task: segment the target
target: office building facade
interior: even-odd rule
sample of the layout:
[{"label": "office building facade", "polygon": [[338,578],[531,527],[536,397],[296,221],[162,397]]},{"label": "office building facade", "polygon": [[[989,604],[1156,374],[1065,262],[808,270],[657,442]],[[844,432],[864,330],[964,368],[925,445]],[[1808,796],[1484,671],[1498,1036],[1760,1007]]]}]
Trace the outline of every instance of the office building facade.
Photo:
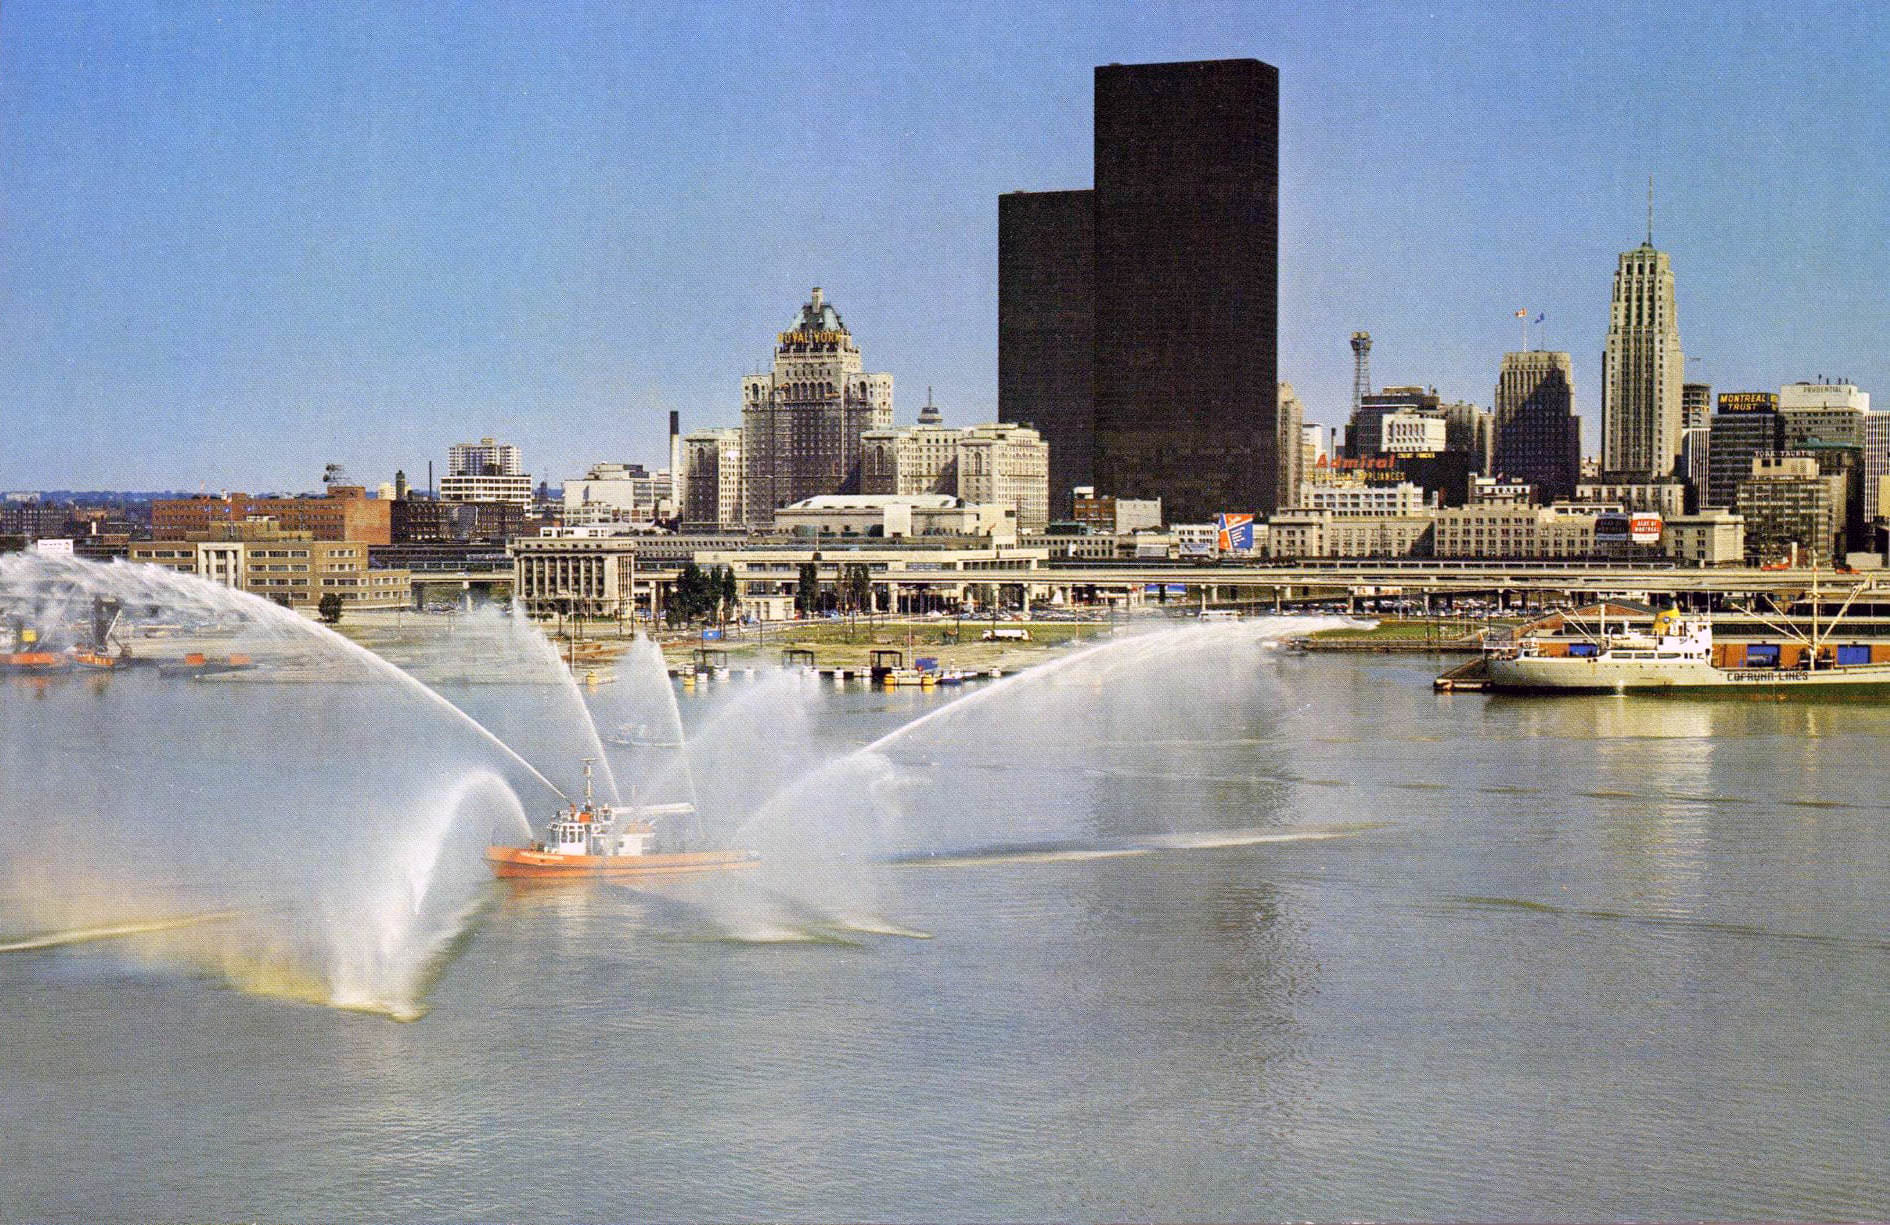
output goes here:
[{"label": "office building facade", "polygon": [[[1272,510],[1277,506],[1280,480],[1277,383],[1278,73],[1271,65],[1245,60],[1098,67],[1095,72],[1095,186],[1091,192],[1044,193],[1000,199],[1000,418],[1039,427],[1049,445],[1057,485],[1088,463],[1090,484],[1127,498],[1162,497],[1178,521],[1201,521],[1227,509]],[[1089,232],[1089,410],[1081,409],[1085,226]]]},{"label": "office building facade", "polygon": [[1572,496],[1580,476],[1580,421],[1574,410],[1572,356],[1566,352],[1535,350],[1505,353],[1495,391],[1493,468],[1497,475],[1535,485],[1538,499],[1545,504]]},{"label": "office building facade", "polygon": [[893,413],[893,377],[889,373],[865,373],[859,348],[837,312],[816,286],[787,331],[778,334],[772,371],[742,379],[745,520],[751,529],[769,529],[775,510],[812,496],[859,491],[860,437],[865,430],[890,427]]},{"label": "office building facade", "polygon": [[1613,283],[1609,326],[1603,358],[1602,392],[1603,470],[1608,473],[1645,477],[1668,476],[1675,466],[1681,438],[1684,358],[1678,328],[1673,276],[1669,254],[1656,250],[1650,242],[1620,255]]}]

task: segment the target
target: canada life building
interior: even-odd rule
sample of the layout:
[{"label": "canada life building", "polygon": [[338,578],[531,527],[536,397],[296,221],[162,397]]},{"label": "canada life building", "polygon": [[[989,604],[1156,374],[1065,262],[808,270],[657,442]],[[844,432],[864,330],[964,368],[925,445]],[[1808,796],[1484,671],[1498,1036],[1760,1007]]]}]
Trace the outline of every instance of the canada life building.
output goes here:
[{"label": "canada life building", "polygon": [[1170,522],[1203,521],[1222,511],[1271,511],[1278,506],[1277,262],[1278,71],[1255,59],[1098,67],[1095,71],[1094,190],[1007,194],[999,198],[999,419],[1035,425],[1050,447],[1052,515],[1068,514],[1071,487],[1082,483],[1124,498],[1161,497]]},{"label": "canada life building", "polygon": [[1605,472],[1651,478],[1668,476],[1673,472],[1682,434],[1682,396],[1684,361],[1678,329],[1673,276],[1669,256],[1653,247],[1650,241],[1620,255],[1613,285],[1609,326],[1603,360],[1602,393],[1603,467]]}]

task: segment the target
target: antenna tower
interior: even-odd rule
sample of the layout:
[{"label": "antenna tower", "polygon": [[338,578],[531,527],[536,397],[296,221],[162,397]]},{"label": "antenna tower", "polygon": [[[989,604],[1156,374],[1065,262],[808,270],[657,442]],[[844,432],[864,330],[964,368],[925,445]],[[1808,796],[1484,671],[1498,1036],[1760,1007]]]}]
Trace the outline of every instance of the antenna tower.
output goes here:
[{"label": "antenna tower", "polygon": [[1355,370],[1351,409],[1354,415],[1361,409],[1363,397],[1370,395],[1369,355],[1372,343],[1369,332],[1359,331],[1352,334],[1350,342],[1355,358]]}]

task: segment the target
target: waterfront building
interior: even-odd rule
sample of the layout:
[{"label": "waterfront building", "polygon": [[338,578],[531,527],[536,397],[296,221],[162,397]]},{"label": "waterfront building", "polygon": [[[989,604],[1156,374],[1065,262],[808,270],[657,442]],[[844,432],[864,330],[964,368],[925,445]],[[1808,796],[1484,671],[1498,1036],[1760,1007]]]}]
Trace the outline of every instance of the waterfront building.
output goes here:
[{"label": "waterfront building", "polygon": [[462,443],[449,446],[446,476],[484,475],[525,476],[520,449],[514,444],[497,442],[493,437],[484,437],[477,443]]},{"label": "waterfront building", "polygon": [[1445,449],[1470,455],[1472,470],[1483,475],[1494,473],[1494,417],[1492,412],[1470,402],[1460,401],[1440,406],[1447,426]]},{"label": "waterfront building", "polygon": [[1647,478],[1665,476],[1673,472],[1680,443],[1684,362],[1678,327],[1673,274],[1669,255],[1652,247],[1651,232],[1647,243],[1620,255],[1613,283],[1609,325],[1603,359],[1602,394],[1603,471]]},{"label": "waterfront building", "polygon": [[1831,479],[1820,473],[1817,459],[1808,454],[1779,453],[1755,456],[1749,476],[1738,484],[1737,511],[1745,524],[1747,561],[1753,564],[1788,562],[1810,566],[1826,565],[1833,557],[1838,541],[1840,511],[1838,499],[1833,497]]},{"label": "waterfront building", "polygon": [[1370,484],[1362,482],[1310,483],[1303,488],[1301,506],[1292,509],[1299,511],[1322,512],[1343,516],[1406,517],[1421,515],[1433,506],[1433,497],[1419,486],[1408,482],[1393,484]]},{"label": "waterfront building", "polygon": [[472,474],[456,475],[449,474],[440,479],[440,500],[446,502],[483,503],[505,503],[519,507],[521,512],[530,513],[533,506],[533,491],[529,475]]},{"label": "waterfront building", "polygon": [[440,481],[439,500],[449,502],[501,502],[515,504],[528,514],[532,508],[533,491],[529,474],[523,471],[520,449],[515,445],[486,437],[475,443],[459,443],[449,447],[446,473]]},{"label": "waterfront building", "polygon": [[1696,514],[1667,519],[1663,526],[1662,550],[1665,555],[1682,564],[1696,566],[1725,566],[1742,564],[1745,559],[1745,524],[1741,516],[1722,509],[1713,509]]},{"label": "waterfront building", "polygon": [[1289,506],[1296,505],[1308,468],[1303,442],[1305,434],[1304,408],[1291,383],[1281,382],[1279,386],[1277,414],[1279,471],[1277,482],[1277,496],[1280,505]]},{"label": "waterfront building", "polygon": [[526,529],[526,513],[514,502],[459,503],[409,497],[391,504],[391,544],[420,544],[501,540],[524,533]]},{"label": "waterfront building", "polygon": [[1541,501],[1537,488],[1529,482],[1499,477],[1477,477],[1472,484],[1469,505],[1535,505]]},{"label": "waterfront building", "polygon": [[1785,448],[1795,448],[1810,441],[1864,446],[1864,422],[1869,409],[1869,396],[1850,383],[1798,382],[1781,387],[1778,398],[1778,409],[1783,430]]},{"label": "waterfront building", "polygon": [[683,532],[722,532],[739,530],[744,524],[742,433],[741,429],[706,429],[691,432],[682,440],[682,463],[685,474],[684,492],[679,514]]},{"label": "waterfront building", "polygon": [[1709,384],[1693,382],[1683,382],[1681,392],[1682,431],[1707,428],[1713,410],[1712,389]]},{"label": "waterfront building", "polygon": [[1682,431],[1681,451],[1676,471],[1686,482],[1693,492],[1696,504],[1704,505],[1705,492],[1710,480],[1710,452],[1711,430],[1710,425],[1688,428]]},{"label": "waterfront building", "polygon": [[558,614],[613,618],[627,615],[634,610],[635,544],[625,537],[578,537],[546,536],[519,538],[508,543],[508,552],[514,561],[513,594],[532,617]]},{"label": "waterfront building", "polygon": [[[1094,191],[1000,198],[1000,419],[1035,424],[1049,444],[1059,491],[1086,467],[1091,483],[1131,498],[1163,498],[1178,519],[1203,520],[1232,507],[1272,511],[1279,503],[1277,363],[1278,71],[1255,59],[1109,66],[1095,69]],[[1076,350],[1088,334],[1088,369]]]},{"label": "waterfront building", "polygon": [[1030,427],[1000,422],[954,429],[935,424],[865,431],[861,437],[861,492],[868,494],[946,494],[968,502],[1005,504],[1014,507],[1020,530],[1034,535],[1048,528],[1050,456],[1040,433]]},{"label": "waterfront building", "polygon": [[1390,454],[1434,454],[1447,449],[1447,422],[1441,414],[1424,413],[1406,408],[1388,414],[1380,420],[1381,441],[1380,452]]},{"label": "waterfront building", "polygon": [[566,481],[563,487],[562,520],[567,527],[619,522],[649,522],[674,517],[671,473],[660,471],[651,475],[643,466],[617,463],[599,463],[591,466],[583,479]]},{"label": "waterfront building", "polygon": [[1575,501],[1617,505],[1629,513],[1652,513],[1667,517],[1678,516],[1686,512],[1686,486],[1684,481],[1677,478],[1654,480],[1630,480],[1606,479],[1579,482],[1576,487]]},{"label": "waterfront building", "polygon": [[370,569],[368,545],[356,541],[316,539],[311,532],[283,530],[268,522],[225,525],[215,538],[154,540],[129,544],[128,560],[191,574],[298,609],[317,609],[323,596],[338,595],[346,609],[394,609],[412,606],[411,572],[403,568]]},{"label": "waterfront building", "polygon": [[866,430],[861,437],[861,493],[872,495],[891,494],[955,494],[958,474],[959,444],[962,431],[937,425]]},{"label": "waterfront building", "polygon": [[1736,505],[1738,484],[1751,474],[1754,457],[1779,451],[1784,445],[1778,394],[1769,392],[1724,392],[1717,397],[1717,411],[1710,420],[1709,427],[1706,486],[1700,493],[1700,506],[1730,508]]},{"label": "waterfront building", "polygon": [[1867,523],[1874,523],[1885,514],[1887,505],[1884,496],[1886,481],[1890,481],[1890,412],[1868,411],[1864,415],[1863,428],[1864,438],[1863,457],[1865,469],[1865,499],[1864,516]]},{"label": "waterfront building", "polygon": [[1019,529],[1015,505],[996,503],[973,504],[951,494],[921,493],[906,495],[841,494],[816,496],[775,511],[775,526],[778,532],[797,535],[894,538],[920,536],[981,537],[1001,544],[1017,542]]},{"label": "waterfront building", "polygon": [[861,433],[893,424],[893,375],[864,372],[860,349],[838,313],[816,286],[787,330],[778,334],[771,372],[744,377],[742,385],[745,520],[752,530],[770,528],[775,510],[811,496],[859,491]]},{"label": "waterfront building", "polygon": [[1788,432],[1787,451],[1808,455],[1817,463],[1820,476],[1828,482],[1837,522],[1836,531],[1840,542],[1832,556],[1836,558],[1849,551],[1870,551],[1873,545],[1871,525],[1864,512],[1867,482],[1863,446],[1811,437],[1792,445]]},{"label": "waterfront building", "polygon": [[1073,521],[1094,531],[1112,535],[1129,533],[1141,529],[1159,527],[1163,521],[1163,507],[1160,499],[1131,499],[1096,493],[1092,487],[1079,487],[1073,491]]},{"label": "waterfront building", "polygon": [[242,493],[155,500],[152,505],[152,536],[159,540],[179,540],[208,535],[217,526],[267,518],[284,531],[308,531],[314,539],[330,541],[350,540],[375,545],[391,544],[392,502],[367,497],[365,487],[334,484],[323,496],[305,495],[296,497],[252,496]]},{"label": "waterfront building", "polygon": [[963,431],[958,446],[956,494],[965,504],[1006,506],[1014,510],[1017,532],[1036,535],[1046,531],[1049,520],[1049,458],[1047,445],[1036,430],[1015,424],[994,423],[971,426]]},{"label": "waterfront building", "polygon": [[1387,417],[1400,412],[1413,416],[1443,418],[1440,398],[1436,393],[1420,386],[1385,387],[1380,393],[1363,395],[1346,426],[1345,454],[1348,458],[1363,459],[1387,452],[1383,421]]},{"label": "waterfront building", "polygon": [[1485,504],[1437,511],[1432,551],[1436,557],[1469,560],[1575,560],[1594,555],[1597,517],[1534,506]]},{"label": "waterfront building", "polygon": [[1572,356],[1567,352],[1532,350],[1506,353],[1502,359],[1495,394],[1495,437],[1493,469],[1496,474],[1536,486],[1538,499],[1544,503],[1572,496],[1580,477],[1580,420],[1574,409]]},{"label": "waterfront building", "polygon": [[1300,483],[1303,484],[1322,463],[1330,458],[1327,439],[1326,427],[1319,424],[1309,423],[1302,426]]},{"label": "waterfront building", "polygon": [[1042,572],[1050,556],[1044,545],[1008,545],[988,540],[901,538],[854,538],[842,543],[831,541],[751,543],[736,549],[699,548],[691,559],[706,569],[728,566],[735,576],[742,612],[770,620],[791,616],[803,566],[814,565],[821,585],[830,589],[844,582],[848,566],[864,566],[889,612],[920,612],[964,605],[970,586],[990,585],[992,572],[1008,572],[1020,580]]},{"label": "waterfront building", "polygon": [[1256,550],[1275,560],[1314,559],[1396,559],[1429,554],[1434,523],[1431,513],[1409,516],[1344,515],[1323,511],[1289,510],[1273,515],[1263,532],[1256,528]]}]

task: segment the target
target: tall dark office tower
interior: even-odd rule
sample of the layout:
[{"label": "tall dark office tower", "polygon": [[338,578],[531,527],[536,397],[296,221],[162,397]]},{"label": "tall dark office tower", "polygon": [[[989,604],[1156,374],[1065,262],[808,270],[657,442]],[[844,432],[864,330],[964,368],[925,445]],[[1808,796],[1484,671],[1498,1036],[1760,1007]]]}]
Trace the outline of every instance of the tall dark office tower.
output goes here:
[{"label": "tall dark office tower", "polygon": [[1498,474],[1535,485],[1541,503],[1574,497],[1580,473],[1580,419],[1574,413],[1572,359],[1567,352],[1534,350],[1505,353],[1495,391],[1495,427],[1494,466]]},{"label": "tall dark office tower", "polygon": [[1251,59],[1101,67],[1095,70],[1096,340],[1096,480],[1101,490],[1122,497],[1161,496],[1169,522],[1200,522],[1220,511],[1273,510],[1277,504],[1277,389],[1278,69]]},{"label": "tall dark office tower", "polygon": [[1094,265],[1095,227],[1093,192],[1085,191],[1011,193],[999,197],[999,420],[1034,425],[1049,445],[1050,515],[1066,521],[1072,514],[1071,487],[1093,484],[1094,398],[1092,374],[1095,321]]},{"label": "tall dark office tower", "polygon": [[[1249,59],[1101,67],[1095,70],[1095,190],[1027,195],[1000,198],[1000,419],[1036,423],[1049,442],[1054,486],[1087,455],[1099,491],[1122,497],[1162,497],[1169,522],[1202,521],[1221,511],[1273,511],[1278,501],[1277,289],[1278,69]],[[1083,414],[1076,396],[1080,326],[1045,323],[1081,312],[1083,226],[1091,231],[1089,414]],[[1049,393],[1060,383],[1074,392],[1064,401]],[[1067,468],[1058,456],[1067,449],[1078,456]]]}]

